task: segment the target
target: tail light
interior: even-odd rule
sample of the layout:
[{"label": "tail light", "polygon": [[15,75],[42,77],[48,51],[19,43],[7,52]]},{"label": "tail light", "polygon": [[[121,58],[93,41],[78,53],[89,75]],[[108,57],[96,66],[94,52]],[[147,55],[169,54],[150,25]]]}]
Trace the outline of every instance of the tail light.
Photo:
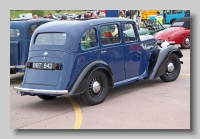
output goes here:
[{"label": "tail light", "polygon": [[32,63],[28,62],[26,62],[25,65],[25,67],[30,68]]},{"label": "tail light", "polygon": [[53,69],[60,69],[61,67],[59,63],[53,63]]}]

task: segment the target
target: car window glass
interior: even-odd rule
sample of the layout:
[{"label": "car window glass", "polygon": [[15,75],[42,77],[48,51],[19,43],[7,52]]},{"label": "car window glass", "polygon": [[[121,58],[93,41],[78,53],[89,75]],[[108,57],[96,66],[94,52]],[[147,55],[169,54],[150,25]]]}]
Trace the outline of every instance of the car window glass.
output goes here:
[{"label": "car window glass", "polygon": [[32,37],[33,32],[35,31],[38,26],[39,25],[33,24],[35,25],[31,25],[30,28],[30,34]]},{"label": "car window glass", "polygon": [[177,13],[182,13],[182,10],[176,10]]},{"label": "car window glass", "polygon": [[10,37],[19,37],[20,33],[19,29],[10,29]]},{"label": "car window glass", "polygon": [[171,10],[166,10],[167,15],[168,14],[171,14]]},{"label": "car window glass", "polygon": [[37,36],[35,42],[36,45],[64,45],[66,41],[66,34],[64,33],[42,33],[38,35]]},{"label": "car window glass", "polygon": [[171,25],[174,27],[176,26],[180,27],[185,23],[183,22],[175,22]]},{"label": "car window glass", "polygon": [[81,49],[84,50],[98,46],[97,45],[97,41],[96,30],[94,28],[90,28],[92,29],[89,29],[83,33],[83,34],[81,38]]},{"label": "car window glass", "polygon": [[133,24],[123,24],[123,35],[125,42],[135,41],[136,39],[136,37],[133,26],[131,25]]},{"label": "car window glass", "polygon": [[110,25],[105,25],[100,27],[101,41],[102,44],[105,45],[110,44],[119,43],[119,36],[118,31],[119,33],[119,28],[117,24],[108,24]]},{"label": "car window glass", "polygon": [[172,10],[172,14],[176,14],[176,10]]}]

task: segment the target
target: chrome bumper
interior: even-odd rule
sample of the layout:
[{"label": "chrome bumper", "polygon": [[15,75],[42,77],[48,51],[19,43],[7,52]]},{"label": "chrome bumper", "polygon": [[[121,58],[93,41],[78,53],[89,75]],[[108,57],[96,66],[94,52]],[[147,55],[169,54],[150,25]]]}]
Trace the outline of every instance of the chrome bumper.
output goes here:
[{"label": "chrome bumper", "polygon": [[17,65],[15,66],[10,66],[10,68],[25,68],[25,65]]},{"label": "chrome bumper", "polygon": [[13,87],[13,89],[17,91],[17,93],[21,94],[21,92],[26,92],[36,94],[53,94],[64,95],[68,94],[68,90],[49,90],[35,89],[25,88],[17,87]]}]

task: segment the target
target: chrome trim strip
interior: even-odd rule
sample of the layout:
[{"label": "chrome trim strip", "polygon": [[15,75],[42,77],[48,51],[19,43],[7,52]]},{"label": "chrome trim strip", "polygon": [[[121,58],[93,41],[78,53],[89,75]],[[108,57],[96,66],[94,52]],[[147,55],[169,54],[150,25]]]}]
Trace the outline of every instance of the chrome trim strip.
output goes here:
[{"label": "chrome trim strip", "polygon": [[17,90],[17,93],[21,94],[21,92],[37,93],[46,94],[60,94],[61,95],[68,94],[68,90],[49,90],[35,89],[25,88],[17,87],[13,87],[14,90]]},{"label": "chrome trim strip", "polygon": [[10,68],[25,68],[25,65],[17,65],[15,66],[10,66]]}]

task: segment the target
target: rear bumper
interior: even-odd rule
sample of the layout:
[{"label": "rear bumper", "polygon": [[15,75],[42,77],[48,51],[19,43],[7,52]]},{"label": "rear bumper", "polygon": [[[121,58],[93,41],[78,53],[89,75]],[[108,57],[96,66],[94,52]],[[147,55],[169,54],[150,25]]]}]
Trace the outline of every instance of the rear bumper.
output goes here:
[{"label": "rear bumper", "polygon": [[25,68],[25,65],[17,65],[15,66],[10,66],[10,68]]},{"label": "rear bumper", "polygon": [[59,95],[64,95],[68,94],[68,90],[48,90],[36,89],[24,88],[18,87],[14,87],[12,88],[18,92],[16,93],[22,94],[24,92],[35,94],[40,94],[53,95],[53,94],[56,95],[54,94]]}]

